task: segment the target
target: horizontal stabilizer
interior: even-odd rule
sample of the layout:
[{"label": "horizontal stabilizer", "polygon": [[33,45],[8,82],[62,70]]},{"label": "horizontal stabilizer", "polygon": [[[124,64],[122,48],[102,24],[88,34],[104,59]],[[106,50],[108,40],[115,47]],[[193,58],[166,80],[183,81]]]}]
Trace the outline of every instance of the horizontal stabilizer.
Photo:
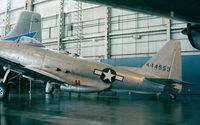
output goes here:
[{"label": "horizontal stabilizer", "polygon": [[168,86],[174,84],[188,85],[190,85],[192,84],[184,81],[182,81],[173,79],[159,78],[145,78],[145,79],[150,81],[153,82],[160,84],[162,84]]}]

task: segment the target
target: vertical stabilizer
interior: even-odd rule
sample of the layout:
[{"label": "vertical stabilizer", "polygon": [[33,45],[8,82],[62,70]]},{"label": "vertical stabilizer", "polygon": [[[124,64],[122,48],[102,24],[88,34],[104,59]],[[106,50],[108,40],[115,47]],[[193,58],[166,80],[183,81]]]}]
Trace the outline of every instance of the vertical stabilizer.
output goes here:
[{"label": "vertical stabilizer", "polygon": [[182,73],[181,56],[181,47],[180,42],[174,41],[171,40],[154,56],[145,64],[142,68],[143,71],[148,74],[152,74],[157,76],[161,78],[166,78],[173,79],[182,80]]},{"label": "vertical stabilizer", "polygon": [[18,20],[16,24],[9,34],[5,37],[9,38],[7,37],[19,36],[23,34],[27,34],[26,35],[34,38],[38,40],[39,41],[41,41],[41,18],[40,14],[34,12],[28,11],[23,11],[20,15]]}]

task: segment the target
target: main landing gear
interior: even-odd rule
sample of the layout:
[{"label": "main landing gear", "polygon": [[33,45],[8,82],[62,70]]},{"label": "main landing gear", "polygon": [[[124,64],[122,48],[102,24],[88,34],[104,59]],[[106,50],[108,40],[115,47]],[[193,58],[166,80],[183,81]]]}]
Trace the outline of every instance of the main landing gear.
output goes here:
[{"label": "main landing gear", "polygon": [[8,74],[9,76],[10,71],[11,70],[7,69],[3,79],[0,83],[0,100],[3,100],[7,98],[9,94],[9,88],[7,84],[6,84],[8,80],[7,81]]},{"label": "main landing gear", "polygon": [[166,95],[166,97],[172,101],[176,101],[177,97],[178,91],[175,87],[174,89],[174,86],[166,86],[164,89],[164,95]]},{"label": "main landing gear", "polygon": [[54,84],[53,84],[49,82],[46,83],[45,92],[47,94],[52,94],[54,90]]}]

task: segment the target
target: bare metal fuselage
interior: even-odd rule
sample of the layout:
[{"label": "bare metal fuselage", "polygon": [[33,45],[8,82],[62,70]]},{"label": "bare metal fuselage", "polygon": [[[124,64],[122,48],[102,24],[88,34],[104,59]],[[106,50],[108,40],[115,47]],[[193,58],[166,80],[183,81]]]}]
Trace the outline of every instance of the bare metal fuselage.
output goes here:
[{"label": "bare metal fuselage", "polygon": [[[13,42],[8,42],[0,41],[0,59],[1,57],[0,65],[8,67],[12,70],[21,74],[37,78],[45,81],[54,82],[58,82],[62,84],[66,83],[67,85],[65,90],[69,91],[80,92],[88,92],[84,91],[84,87],[91,86],[95,88],[100,88],[98,89],[93,89],[94,92],[104,90],[101,88],[107,88],[113,90],[122,91],[138,91],[148,93],[158,93],[163,91],[164,86],[156,83],[145,80],[145,74],[141,70],[137,69],[134,70],[121,67],[113,67],[113,66],[97,62],[91,61],[85,59],[77,58],[64,54],[59,53],[45,49],[40,47],[36,47],[26,44],[19,43]],[[114,70],[118,75],[123,77],[123,81],[119,81],[117,80],[110,84],[103,82],[100,76],[94,74],[95,70],[102,70],[106,68],[110,68]],[[50,74],[56,74],[59,80],[55,80],[42,77],[42,73],[35,75],[27,70],[23,70],[30,66],[33,67],[37,67],[37,69],[42,69],[46,70]],[[9,60],[10,64],[6,62]],[[77,85],[77,80],[79,82]],[[12,63],[17,64],[13,65]],[[85,86],[82,88],[80,87]],[[48,77],[51,78],[51,76]],[[92,93],[92,88],[91,91]]]}]

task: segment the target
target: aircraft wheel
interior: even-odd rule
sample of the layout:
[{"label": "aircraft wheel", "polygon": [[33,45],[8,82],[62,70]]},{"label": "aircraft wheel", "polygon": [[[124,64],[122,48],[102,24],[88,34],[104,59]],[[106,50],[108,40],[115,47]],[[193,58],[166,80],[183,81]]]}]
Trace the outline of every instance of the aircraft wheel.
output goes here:
[{"label": "aircraft wheel", "polygon": [[0,100],[3,100],[7,98],[9,94],[9,89],[7,85],[2,83],[0,83]]},{"label": "aircraft wheel", "polygon": [[169,94],[171,100],[176,100],[176,94],[172,93]]}]

